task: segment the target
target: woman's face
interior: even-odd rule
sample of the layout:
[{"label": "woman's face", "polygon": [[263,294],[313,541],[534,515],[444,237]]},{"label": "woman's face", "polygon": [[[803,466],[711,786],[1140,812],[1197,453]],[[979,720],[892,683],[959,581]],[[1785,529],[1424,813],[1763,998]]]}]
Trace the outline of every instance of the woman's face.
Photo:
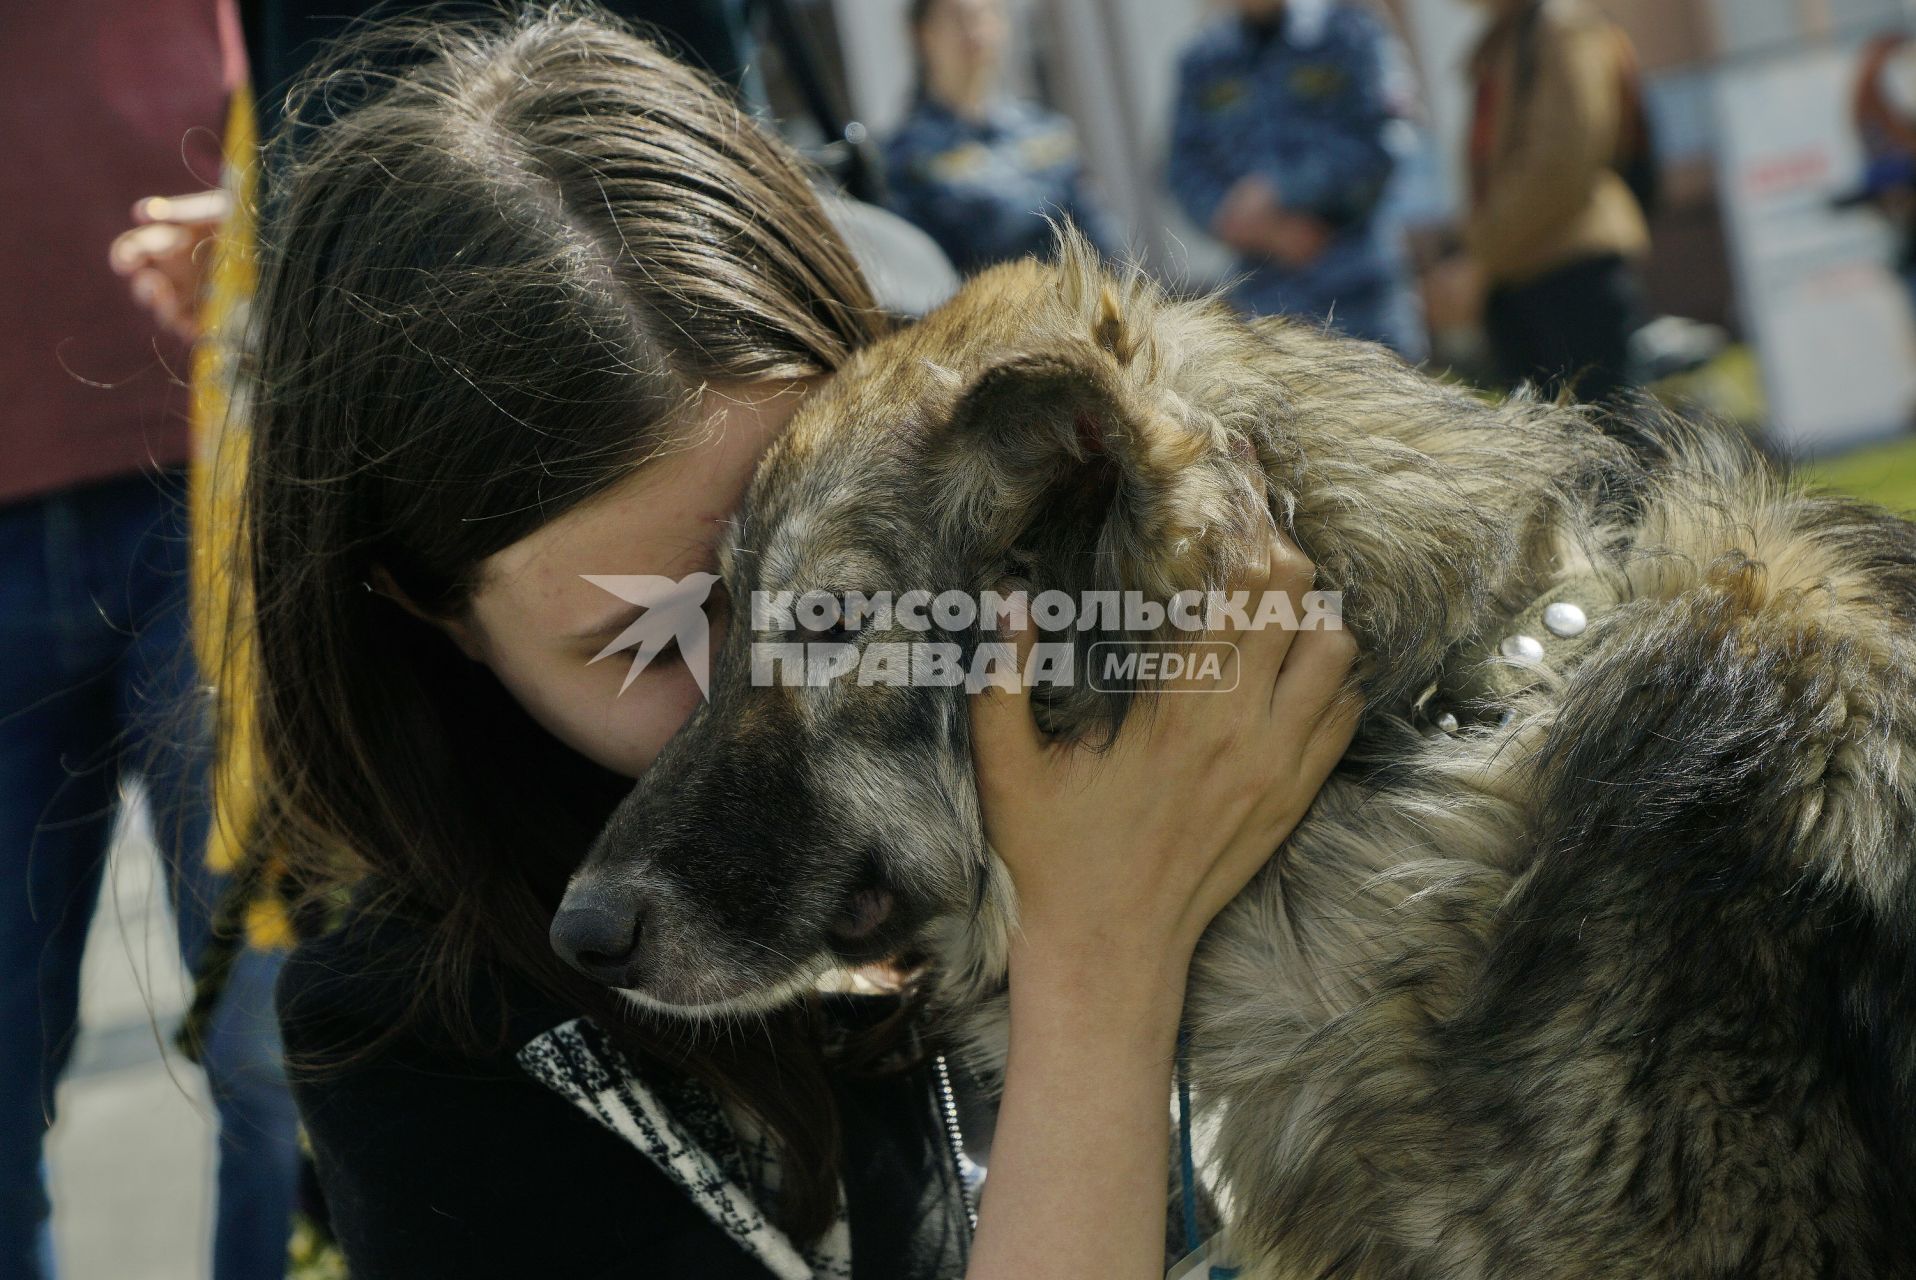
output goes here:
[{"label": "woman's face", "polygon": [[995,77],[1009,33],[1003,0],[939,0],[927,10],[918,33],[929,86],[935,93],[945,86],[960,87]]},{"label": "woman's face", "polygon": [[[757,459],[797,406],[804,385],[783,383],[708,392],[700,408],[704,428],[692,433],[693,441],[653,460],[610,489],[484,560],[468,614],[441,624],[470,658],[486,664],[536,721],[562,741],[607,769],[636,779],[699,703],[702,692],[674,646],[648,663],[622,691],[633,661],[629,650],[593,661],[643,611],[581,575],[654,575],[677,580],[694,573],[716,573],[716,549],[725,525],[741,502]],[[716,638],[727,602],[716,587],[705,605]]]}]

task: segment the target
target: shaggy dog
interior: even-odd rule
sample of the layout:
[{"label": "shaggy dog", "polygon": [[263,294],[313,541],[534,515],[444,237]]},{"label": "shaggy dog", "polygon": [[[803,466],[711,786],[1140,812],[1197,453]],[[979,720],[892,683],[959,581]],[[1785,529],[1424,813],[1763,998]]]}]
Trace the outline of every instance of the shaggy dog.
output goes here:
[{"label": "shaggy dog", "polygon": [[[1916,1274],[1916,526],[1868,505],[1807,492],[1734,435],[1652,421],[1648,462],[1594,429],[1585,410],[1518,399],[1491,404],[1411,371],[1384,351],[1276,320],[1246,325],[1214,301],[1171,301],[1139,276],[1110,277],[1068,236],[1058,266],[1026,262],[985,273],[938,313],[866,351],[810,398],[764,460],[720,567],[736,613],[716,646],[711,695],[619,810],[567,896],[572,920],[613,911],[640,928],[616,979],[640,1003],[707,1016],[790,999],[831,967],[916,948],[935,957],[941,992],[986,1064],[1001,1051],[1010,882],[981,835],[963,687],[753,681],[753,644],[943,640],[968,654],[989,637],[975,625],[912,634],[875,625],[754,629],[752,592],[982,591],[1009,582],[1068,593],[1223,589],[1258,556],[1274,520],[1310,555],[1358,638],[1365,717],[1355,744],[1301,826],[1207,933],[1192,966],[1186,1013],[1208,1184],[1219,1194],[1246,1278],[1887,1276]],[[1044,728],[1067,739],[1107,735],[1140,701],[1080,683],[1038,692]]]}]

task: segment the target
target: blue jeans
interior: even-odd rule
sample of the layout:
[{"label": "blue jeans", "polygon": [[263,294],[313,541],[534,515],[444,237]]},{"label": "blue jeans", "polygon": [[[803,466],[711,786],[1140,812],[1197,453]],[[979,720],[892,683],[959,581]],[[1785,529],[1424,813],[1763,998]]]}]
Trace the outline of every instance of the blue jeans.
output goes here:
[{"label": "blue jeans", "polygon": [[[209,941],[218,880],[204,869],[210,736],[189,649],[184,477],[172,473],[124,477],[0,507],[0,1277],[37,1280],[54,1274],[41,1147],[53,1114],[54,1091],[76,1037],[80,957],[98,894],[121,782],[133,775],[143,781],[178,922],[182,955],[191,967]],[[298,1170],[295,1113],[286,1084],[271,996],[279,958],[250,951],[241,957],[206,1039],[205,1066],[220,1118],[218,1207],[213,1256],[214,1280],[282,1277]]]}]

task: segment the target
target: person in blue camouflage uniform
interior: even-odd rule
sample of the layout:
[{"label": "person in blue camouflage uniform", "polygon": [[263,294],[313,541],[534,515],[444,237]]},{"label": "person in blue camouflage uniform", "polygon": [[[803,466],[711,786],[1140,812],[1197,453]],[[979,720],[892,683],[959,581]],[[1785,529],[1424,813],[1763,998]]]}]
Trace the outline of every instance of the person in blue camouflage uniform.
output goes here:
[{"label": "person in blue camouflage uniform", "polygon": [[909,19],[918,61],[918,88],[910,113],[885,150],[892,208],[931,235],[960,271],[969,274],[994,263],[1051,252],[1053,233],[1045,217],[1069,217],[1106,256],[1115,256],[1123,246],[1111,219],[1088,189],[1074,127],[1060,114],[1004,96],[998,83],[1008,30],[1003,0],[914,0]]},{"label": "person in blue camouflage uniform", "polygon": [[1376,17],[1347,0],[1238,0],[1237,10],[1200,33],[1181,56],[1168,177],[1172,194],[1193,221],[1238,252],[1246,276],[1232,297],[1244,311],[1259,314],[1288,314],[1327,320],[1344,333],[1388,344],[1411,359],[1422,358],[1426,341],[1399,231],[1379,210],[1398,156],[1410,138],[1408,72],[1400,47]]}]

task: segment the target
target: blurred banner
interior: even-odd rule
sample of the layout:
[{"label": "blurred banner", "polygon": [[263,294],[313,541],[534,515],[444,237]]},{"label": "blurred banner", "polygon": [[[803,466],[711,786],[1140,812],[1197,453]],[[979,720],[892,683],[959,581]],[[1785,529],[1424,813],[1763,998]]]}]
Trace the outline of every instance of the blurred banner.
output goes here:
[{"label": "blurred banner", "polygon": [[1716,72],[1719,186],[1735,261],[1744,323],[1760,354],[1770,408],[1769,428],[1778,446],[1801,455],[1819,454],[1907,429],[1916,405],[1916,331],[1909,293],[1892,269],[1899,249],[1891,224],[1870,209],[1837,206],[1857,185],[1864,164],[1849,110],[1859,48],[1845,45],[1789,49],[1734,62]]}]

